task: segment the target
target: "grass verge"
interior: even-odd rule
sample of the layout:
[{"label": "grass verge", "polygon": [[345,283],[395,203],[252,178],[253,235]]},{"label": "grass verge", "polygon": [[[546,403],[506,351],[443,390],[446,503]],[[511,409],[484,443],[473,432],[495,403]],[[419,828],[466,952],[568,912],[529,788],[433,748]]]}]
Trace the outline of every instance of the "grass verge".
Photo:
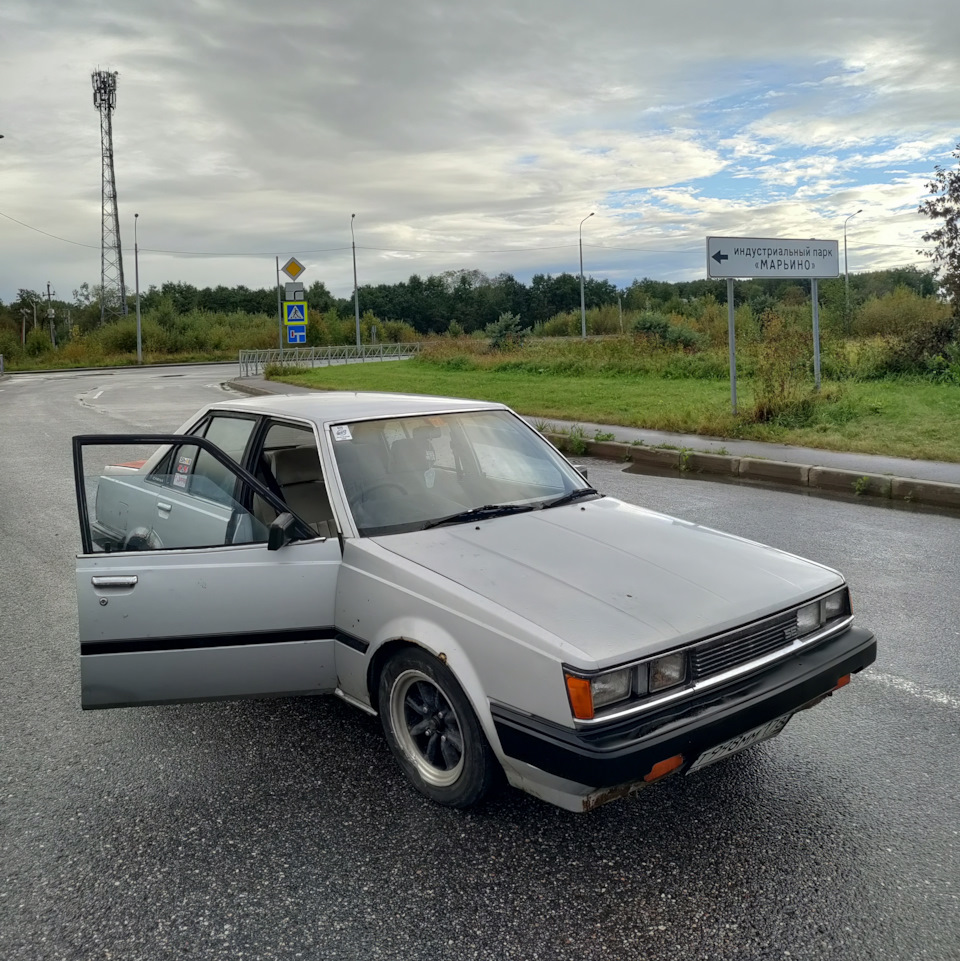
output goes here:
[{"label": "grass verge", "polygon": [[[912,379],[843,383],[841,400],[821,407],[807,424],[793,427],[788,423],[750,424],[731,415],[729,385],[719,380],[675,380],[644,376],[542,376],[507,370],[446,370],[412,360],[271,372],[271,379],[313,388],[406,392],[475,398],[502,402],[527,415],[541,418],[616,425],[731,438],[740,438],[828,449],[960,463],[960,386]],[[752,386],[748,380],[738,381],[738,398],[744,410],[751,400]]]}]

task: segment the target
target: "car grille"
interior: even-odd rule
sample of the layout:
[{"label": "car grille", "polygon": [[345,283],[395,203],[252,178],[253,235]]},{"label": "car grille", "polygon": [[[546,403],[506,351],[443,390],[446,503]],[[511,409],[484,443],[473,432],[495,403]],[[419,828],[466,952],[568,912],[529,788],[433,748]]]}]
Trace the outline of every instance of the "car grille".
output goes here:
[{"label": "car grille", "polygon": [[691,670],[693,681],[717,675],[767,655],[793,643],[797,636],[796,612],[788,612],[754,626],[736,631],[698,645],[691,652]]}]

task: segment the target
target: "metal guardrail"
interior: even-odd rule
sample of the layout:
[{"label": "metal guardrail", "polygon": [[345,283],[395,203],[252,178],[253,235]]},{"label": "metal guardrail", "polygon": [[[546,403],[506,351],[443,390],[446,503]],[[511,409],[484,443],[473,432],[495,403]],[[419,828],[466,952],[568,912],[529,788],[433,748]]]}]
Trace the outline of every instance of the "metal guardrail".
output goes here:
[{"label": "metal guardrail", "polygon": [[327,366],[338,363],[392,360],[412,357],[419,353],[422,345],[416,343],[388,343],[375,345],[319,347],[259,350],[240,350],[238,360],[240,377],[259,376],[266,366],[273,364],[298,366]]}]

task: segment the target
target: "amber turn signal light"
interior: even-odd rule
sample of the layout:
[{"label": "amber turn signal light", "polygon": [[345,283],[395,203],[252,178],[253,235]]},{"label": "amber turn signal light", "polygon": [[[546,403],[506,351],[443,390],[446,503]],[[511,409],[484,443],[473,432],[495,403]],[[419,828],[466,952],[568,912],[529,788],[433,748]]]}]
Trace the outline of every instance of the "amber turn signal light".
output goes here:
[{"label": "amber turn signal light", "polygon": [[565,679],[572,710],[575,718],[585,720],[594,718],[594,709],[589,679],[566,675]]},{"label": "amber turn signal light", "polygon": [[833,690],[837,690],[850,683],[851,679],[851,675],[847,674],[840,678],[833,689]]}]

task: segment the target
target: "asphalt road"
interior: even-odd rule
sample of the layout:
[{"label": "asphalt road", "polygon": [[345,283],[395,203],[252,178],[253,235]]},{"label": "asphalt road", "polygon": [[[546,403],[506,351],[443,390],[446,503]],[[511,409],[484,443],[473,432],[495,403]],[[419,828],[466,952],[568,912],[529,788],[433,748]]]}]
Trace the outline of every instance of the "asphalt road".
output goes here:
[{"label": "asphalt road", "polygon": [[509,790],[476,812],[459,813],[435,807],[408,788],[380,736],[378,722],[331,698],[80,712],[73,561],[79,542],[68,439],[78,432],[174,429],[204,402],[222,397],[223,368],[43,375],[0,380],[0,652],[0,959],[56,959],[576,959],[960,959],[960,627],[956,554],[960,520],[764,489],[622,474],[615,465],[592,462],[590,480],[610,494],[795,551],[844,570],[851,582],[857,618],[880,639],[879,661],[826,703],[793,719],[779,738],[689,778],[671,779],[634,799],[575,816]]}]

